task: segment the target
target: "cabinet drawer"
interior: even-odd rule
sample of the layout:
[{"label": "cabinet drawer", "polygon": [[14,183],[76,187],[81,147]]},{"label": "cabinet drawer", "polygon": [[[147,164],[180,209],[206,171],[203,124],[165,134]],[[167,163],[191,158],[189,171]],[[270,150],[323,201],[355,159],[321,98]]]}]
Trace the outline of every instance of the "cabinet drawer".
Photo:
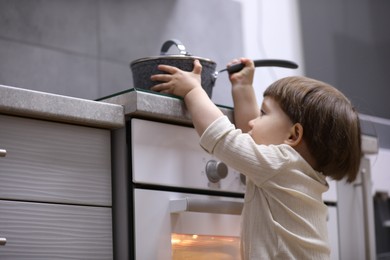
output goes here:
[{"label": "cabinet drawer", "polygon": [[24,200],[33,201],[56,202],[75,204],[111,206],[110,132],[106,130],[24,118],[0,115],[0,149],[6,150],[6,157],[0,157],[0,199]]},{"label": "cabinet drawer", "polygon": [[5,201],[0,200],[0,236],[8,239],[5,245],[0,247],[0,259],[4,260],[8,259],[12,260],[25,259],[89,259],[93,260],[113,258],[112,247],[111,209],[104,207],[93,207],[21,202]]}]

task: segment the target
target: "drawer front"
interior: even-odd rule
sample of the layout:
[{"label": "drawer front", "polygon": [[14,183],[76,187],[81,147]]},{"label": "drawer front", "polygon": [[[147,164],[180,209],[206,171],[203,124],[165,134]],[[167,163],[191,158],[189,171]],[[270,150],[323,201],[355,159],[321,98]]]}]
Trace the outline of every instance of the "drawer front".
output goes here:
[{"label": "drawer front", "polygon": [[5,201],[0,200],[0,237],[6,238],[7,242],[4,246],[0,246],[0,259],[4,260],[33,259],[47,260],[58,259],[90,259],[96,260],[113,258],[112,247],[112,234],[111,209],[104,207],[93,207],[21,202]]},{"label": "drawer front", "polygon": [[22,200],[67,203],[74,204],[111,206],[111,177],[110,144],[110,132],[106,130],[31,119],[0,115],[0,149],[6,150],[6,155],[0,158],[0,199]]}]

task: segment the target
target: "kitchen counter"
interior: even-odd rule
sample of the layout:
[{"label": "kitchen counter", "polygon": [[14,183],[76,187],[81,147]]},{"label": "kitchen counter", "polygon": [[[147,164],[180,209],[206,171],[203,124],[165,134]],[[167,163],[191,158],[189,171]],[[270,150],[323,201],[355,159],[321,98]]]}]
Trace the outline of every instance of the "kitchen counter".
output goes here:
[{"label": "kitchen counter", "polygon": [[112,212],[113,208],[112,181],[115,175],[111,163],[111,133],[124,128],[125,122],[123,106],[0,85],[0,210],[0,238],[3,242],[0,251],[0,259],[22,259],[26,256],[44,260],[68,258],[77,259],[113,259],[113,223]]},{"label": "kitchen counter", "polygon": [[124,126],[124,114],[123,107],[119,105],[111,104],[83,99],[64,96],[42,92],[1,85],[0,86],[0,113],[3,114],[13,115],[46,120],[95,127],[107,129],[116,129]]},{"label": "kitchen counter", "polygon": [[[114,94],[110,96],[99,99],[101,101],[113,104],[122,105],[124,108],[125,117],[137,117],[141,118],[161,121],[178,124],[188,125],[192,125],[192,121],[189,113],[182,99],[175,96],[153,92],[146,90],[132,88],[122,92]],[[224,114],[233,122],[233,108],[217,105]]]}]

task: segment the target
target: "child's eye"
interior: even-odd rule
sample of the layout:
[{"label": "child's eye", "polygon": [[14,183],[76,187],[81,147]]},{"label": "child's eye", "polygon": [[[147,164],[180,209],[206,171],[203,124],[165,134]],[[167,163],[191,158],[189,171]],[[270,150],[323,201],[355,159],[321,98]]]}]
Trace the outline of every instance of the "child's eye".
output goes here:
[{"label": "child's eye", "polygon": [[260,113],[261,116],[265,115],[264,109],[263,111],[261,108]]}]

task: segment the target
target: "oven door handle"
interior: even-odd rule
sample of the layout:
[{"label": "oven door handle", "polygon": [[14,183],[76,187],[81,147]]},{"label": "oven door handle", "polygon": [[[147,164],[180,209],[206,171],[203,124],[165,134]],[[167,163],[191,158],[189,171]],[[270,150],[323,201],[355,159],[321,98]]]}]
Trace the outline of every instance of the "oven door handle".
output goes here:
[{"label": "oven door handle", "polygon": [[240,215],[242,211],[243,206],[243,202],[233,201],[229,201],[198,199],[191,198],[185,197],[187,198],[175,199],[170,200],[170,213],[191,212],[212,213],[219,214],[223,214]]}]

